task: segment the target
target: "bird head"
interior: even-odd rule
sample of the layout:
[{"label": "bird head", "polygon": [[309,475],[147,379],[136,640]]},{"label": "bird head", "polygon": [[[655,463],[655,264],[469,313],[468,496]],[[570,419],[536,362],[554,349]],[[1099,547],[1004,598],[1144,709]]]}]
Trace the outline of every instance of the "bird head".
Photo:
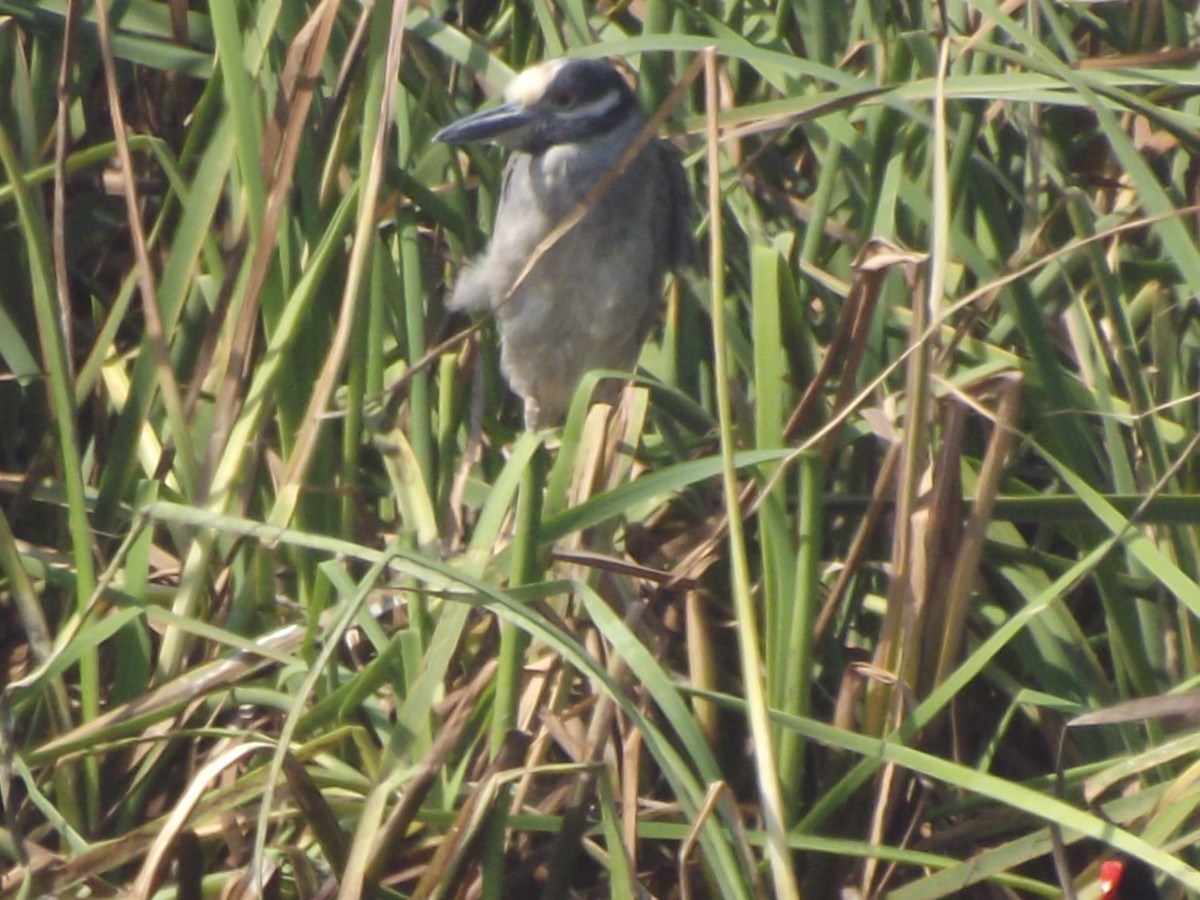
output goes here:
[{"label": "bird head", "polygon": [[537,155],[556,145],[578,143],[598,138],[611,133],[632,115],[641,116],[641,109],[629,84],[613,64],[604,60],[570,60],[558,59],[536,65],[521,72],[506,88],[504,104],[468,116],[439,131],[433,140],[454,144],[487,141],[521,152]]}]

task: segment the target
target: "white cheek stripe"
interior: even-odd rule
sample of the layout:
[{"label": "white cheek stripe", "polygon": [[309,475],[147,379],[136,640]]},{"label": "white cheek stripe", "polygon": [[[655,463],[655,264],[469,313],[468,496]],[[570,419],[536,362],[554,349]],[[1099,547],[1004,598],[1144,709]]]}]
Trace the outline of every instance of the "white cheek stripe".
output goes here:
[{"label": "white cheek stripe", "polygon": [[595,100],[564,113],[563,118],[571,119],[584,118],[602,118],[621,102],[620,91],[612,90]]}]

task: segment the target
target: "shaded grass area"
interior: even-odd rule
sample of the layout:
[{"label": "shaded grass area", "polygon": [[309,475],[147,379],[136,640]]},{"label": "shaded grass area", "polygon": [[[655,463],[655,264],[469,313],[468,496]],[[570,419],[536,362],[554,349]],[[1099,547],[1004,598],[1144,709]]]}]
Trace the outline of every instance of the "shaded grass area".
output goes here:
[{"label": "shaded grass area", "polygon": [[[1197,89],[1194,11],[1171,4],[947,4],[906,9],[863,3],[426,4],[74,5],[0,0],[0,557],[3,660],[1,893],[19,896],[273,892],[285,896],[835,896],[1096,896],[1096,862],[1121,852],[1146,859],[1172,897],[1196,889],[1194,735],[1174,718],[1192,714],[1200,607],[1197,478]],[[661,320],[619,405],[588,407],[589,378],[562,429],[529,435],[497,371],[494,325],[448,316],[440,300],[461,264],[484,245],[500,188],[502,156],[432,144],[436,129],[494,97],[516,69],[561,54],[625,56],[649,110],[685,83],[664,130],[684,152],[704,264],[667,288]],[[1077,717],[1174,691],[1176,699]]]}]

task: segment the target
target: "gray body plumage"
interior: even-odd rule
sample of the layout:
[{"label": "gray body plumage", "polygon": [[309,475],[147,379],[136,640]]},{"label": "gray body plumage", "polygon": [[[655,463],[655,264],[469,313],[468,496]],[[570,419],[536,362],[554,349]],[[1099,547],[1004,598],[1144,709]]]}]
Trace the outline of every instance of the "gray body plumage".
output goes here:
[{"label": "gray body plumage", "polygon": [[[448,305],[456,309],[492,309],[500,331],[502,371],[513,390],[526,400],[526,425],[532,429],[560,421],[582,376],[592,368],[632,369],[658,313],[664,275],[686,263],[692,241],[687,222],[687,187],[675,150],[664,141],[652,140],[582,217],[540,259],[522,283],[505,299],[537,246],[607,174],[644,127],[645,118],[631,91],[608,62],[556,61],[521,75],[509,109],[526,113],[524,128],[485,135],[512,148],[489,247],[459,278]],[[495,110],[453,125],[438,137],[454,140],[454,130],[482,117],[501,118]]]}]

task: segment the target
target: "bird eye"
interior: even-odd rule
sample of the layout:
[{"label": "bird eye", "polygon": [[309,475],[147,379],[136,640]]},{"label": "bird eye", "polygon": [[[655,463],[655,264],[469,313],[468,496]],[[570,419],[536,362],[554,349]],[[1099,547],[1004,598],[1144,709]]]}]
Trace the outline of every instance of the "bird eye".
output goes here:
[{"label": "bird eye", "polygon": [[569,91],[561,89],[551,91],[546,97],[551,106],[560,109],[566,109],[573,105],[573,97]]}]

